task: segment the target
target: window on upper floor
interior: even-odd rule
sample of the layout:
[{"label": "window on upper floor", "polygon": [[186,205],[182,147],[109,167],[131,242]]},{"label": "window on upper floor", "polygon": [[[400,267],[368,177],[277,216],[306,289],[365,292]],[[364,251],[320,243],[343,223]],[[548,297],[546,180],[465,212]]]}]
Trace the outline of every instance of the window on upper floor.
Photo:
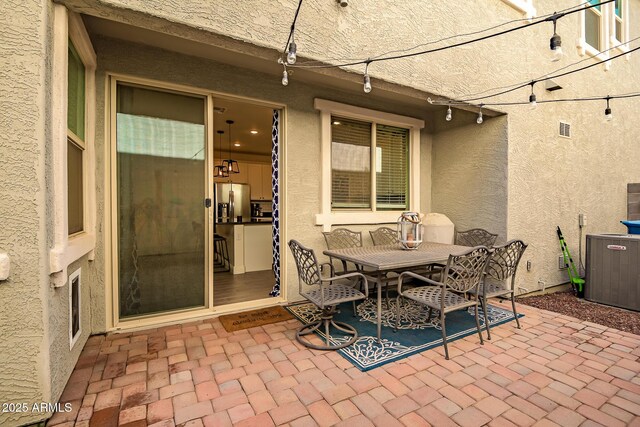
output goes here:
[{"label": "window on upper floor", "polygon": [[84,165],[84,153],[86,148],[85,135],[85,119],[86,113],[85,90],[85,67],[71,40],[69,40],[68,51],[68,77],[67,100],[67,185],[68,197],[67,201],[68,223],[68,234],[72,235],[84,231],[84,182],[83,175]]},{"label": "window on upper floor", "polygon": [[611,56],[616,54],[611,48],[616,48],[624,53],[629,49],[626,44],[628,41],[628,0],[617,0],[612,3],[602,4],[600,0],[590,0],[588,3],[595,6],[581,12],[582,16],[582,30],[578,45],[581,55],[587,53],[602,60],[606,60]]},{"label": "window on upper floor", "polygon": [[527,18],[532,18],[536,16],[536,10],[533,4],[533,0],[501,0],[505,3],[527,16]]},{"label": "window on upper floor", "polygon": [[409,196],[409,129],[405,128],[332,116],[331,163],[331,206],[333,210],[345,209],[374,211],[393,210],[408,210]]}]

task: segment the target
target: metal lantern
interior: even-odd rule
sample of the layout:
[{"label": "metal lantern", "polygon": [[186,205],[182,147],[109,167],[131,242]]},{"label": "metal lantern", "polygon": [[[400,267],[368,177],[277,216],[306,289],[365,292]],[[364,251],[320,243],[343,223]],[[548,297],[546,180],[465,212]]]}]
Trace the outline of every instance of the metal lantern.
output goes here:
[{"label": "metal lantern", "polygon": [[397,222],[398,241],[402,245],[403,249],[412,250],[417,249],[422,242],[422,227],[420,214],[416,212],[403,212]]}]

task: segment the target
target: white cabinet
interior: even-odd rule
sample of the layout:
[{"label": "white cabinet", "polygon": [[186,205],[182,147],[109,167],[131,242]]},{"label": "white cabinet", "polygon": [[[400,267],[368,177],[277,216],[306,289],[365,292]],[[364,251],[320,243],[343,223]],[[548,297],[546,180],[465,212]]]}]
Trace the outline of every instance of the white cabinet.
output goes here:
[{"label": "white cabinet", "polygon": [[262,164],[248,163],[247,168],[248,174],[247,181],[251,188],[251,200],[272,200],[271,164]]}]

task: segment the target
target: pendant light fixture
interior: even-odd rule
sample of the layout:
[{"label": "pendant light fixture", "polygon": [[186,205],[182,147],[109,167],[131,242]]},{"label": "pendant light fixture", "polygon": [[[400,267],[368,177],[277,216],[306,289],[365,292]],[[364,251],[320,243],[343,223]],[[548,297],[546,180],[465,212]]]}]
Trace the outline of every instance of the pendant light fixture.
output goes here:
[{"label": "pendant light fixture", "polygon": [[220,130],[216,131],[219,135],[220,156],[220,160],[221,164],[214,167],[214,177],[219,178],[224,178],[229,176],[227,168],[228,167],[224,165],[222,158],[222,143],[221,139],[223,133],[224,135],[224,131]]},{"label": "pendant light fixture", "polygon": [[231,126],[235,122],[232,120],[227,120],[226,122],[229,127],[229,132],[228,139],[229,143],[228,148],[229,158],[223,161],[223,166],[227,168],[228,174],[235,174],[239,173],[239,166],[237,161],[230,158],[231,156],[230,150],[231,142]]}]

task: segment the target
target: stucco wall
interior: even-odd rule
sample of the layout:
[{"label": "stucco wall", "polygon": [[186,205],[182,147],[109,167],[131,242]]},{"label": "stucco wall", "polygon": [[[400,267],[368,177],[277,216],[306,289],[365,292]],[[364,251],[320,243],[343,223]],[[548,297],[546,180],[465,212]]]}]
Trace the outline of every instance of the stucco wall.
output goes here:
[{"label": "stucco wall", "polygon": [[[286,105],[284,128],[283,167],[286,194],[284,198],[286,216],[282,222],[288,239],[295,238],[316,249],[320,255],[325,246],[320,227],[315,225],[315,215],[320,213],[321,170],[320,155],[320,114],[313,106],[313,100],[317,97],[387,112],[425,119],[425,113],[410,107],[372,100],[363,94],[349,94],[332,91],[319,87],[292,82],[285,88],[273,76],[236,68],[208,60],[187,56],[98,36],[93,38],[94,47],[98,55],[98,69],[96,78],[97,94],[97,121],[96,150],[98,154],[96,164],[97,200],[98,244],[95,263],[98,269],[99,282],[92,285],[92,307],[94,332],[103,331],[105,327],[104,304],[105,293],[104,280],[104,251],[105,215],[104,196],[105,158],[104,112],[106,71],[196,87],[238,96],[243,96]],[[289,299],[297,299],[297,275],[293,262],[288,262]],[[430,138],[426,135],[422,144],[421,159],[430,159]],[[429,196],[430,174],[422,170],[422,194]],[[372,227],[353,227],[349,228],[365,230],[366,240],[370,241],[367,230]],[[283,243],[283,254],[290,260],[289,248]]]},{"label": "stucco wall", "polygon": [[[468,122],[468,124],[446,127],[443,123],[442,128],[433,135],[432,166],[431,172],[433,185],[432,202],[433,211],[447,215],[459,231],[474,228],[483,228],[499,235],[499,242],[504,242],[507,232],[507,143],[507,116],[502,116],[485,120],[481,128],[475,123],[475,116],[471,117],[467,114],[457,113],[457,122]],[[440,117],[441,122],[447,123]]]},{"label": "stucco wall", "polygon": [[[0,64],[0,103],[2,107],[0,121],[0,251],[8,253],[11,259],[11,274],[8,281],[0,282],[0,402],[29,403],[49,400],[49,382],[45,300],[47,296],[46,288],[45,227],[45,127],[47,112],[45,107],[47,71],[48,0],[26,2],[10,0],[2,5],[3,10],[12,12],[0,14],[0,43],[3,52]],[[0,415],[0,425],[17,425],[44,418],[40,415],[30,413],[9,413],[2,411]]]}]

